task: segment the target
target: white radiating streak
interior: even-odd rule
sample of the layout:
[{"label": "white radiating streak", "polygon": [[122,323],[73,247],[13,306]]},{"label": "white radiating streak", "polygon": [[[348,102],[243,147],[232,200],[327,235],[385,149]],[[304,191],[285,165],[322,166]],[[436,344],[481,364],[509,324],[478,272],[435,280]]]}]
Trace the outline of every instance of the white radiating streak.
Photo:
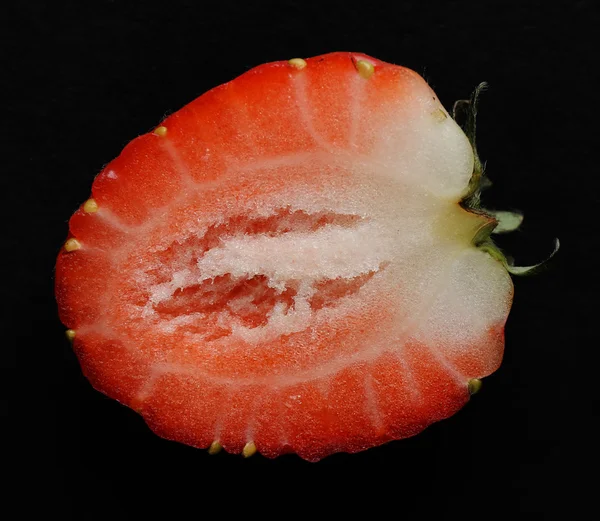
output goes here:
[{"label": "white radiating streak", "polygon": [[438,362],[455,381],[460,384],[464,384],[468,379],[451,361],[450,363],[449,357],[444,352],[431,344],[427,346],[431,353]]},{"label": "white radiating streak", "polygon": [[152,366],[151,370],[150,375],[145,382],[136,395],[136,400],[141,403],[145,402],[151,398],[154,392],[156,383],[160,376],[164,373],[155,367],[157,366]]},{"label": "white radiating streak", "polygon": [[403,376],[405,376],[408,383],[406,389],[415,403],[422,401],[422,392],[414,376],[413,371],[408,364],[408,363],[403,355],[403,347],[396,353],[396,359],[402,367],[402,372]]},{"label": "white radiating streak", "polygon": [[304,127],[315,142],[317,144],[324,149],[331,152],[334,152],[334,148],[331,143],[328,143],[317,131],[307,108],[309,101],[306,92],[306,80],[303,74],[296,74],[293,79],[294,85],[294,91],[302,123]]},{"label": "white radiating streak", "polygon": [[173,142],[169,139],[168,134],[164,139],[163,146],[171,160],[183,183],[191,187],[197,186],[192,177],[190,170],[182,159],[180,154]]},{"label": "white radiating streak", "polygon": [[250,442],[254,441],[255,432],[257,427],[257,417],[260,410],[260,406],[264,400],[266,395],[267,391],[262,385],[256,393],[252,401],[250,408],[250,414],[247,421],[246,433],[245,434],[246,438],[246,442]]},{"label": "white radiating streak", "polygon": [[96,217],[101,219],[113,228],[123,233],[128,234],[134,233],[139,227],[125,224],[109,209],[105,207],[100,207],[95,214]]},{"label": "white radiating streak", "polygon": [[369,82],[357,74],[352,76],[352,78],[349,82],[349,93],[350,115],[351,118],[349,136],[349,147],[351,150],[356,146],[356,142],[360,129],[360,125],[363,109],[362,105],[364,92]]},{"label": "white radiating streak", "polygon": [[372,376],[368,372],[365,376],[364,386],[365,394],[365,407],[373,424],[377,428],[381,428],[383,424],[382,417],[379,407],[378,402],[373,387]]}]

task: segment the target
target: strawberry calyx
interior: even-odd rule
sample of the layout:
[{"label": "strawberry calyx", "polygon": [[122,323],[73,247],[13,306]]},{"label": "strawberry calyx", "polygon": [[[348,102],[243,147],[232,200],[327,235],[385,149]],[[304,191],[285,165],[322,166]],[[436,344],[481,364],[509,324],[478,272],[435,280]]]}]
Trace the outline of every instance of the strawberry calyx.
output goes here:
[{"label": "strawberry calyx", "polygon": [[[553,257],[559,249],[560,243],[557,237],[554,242],[554,249],[548,257],[539,263],[529,266],[515,266],[513,259],[502,251],[492,240],[491,235],[509,233],[518,229],[522,223],[524,216],[520,211],[491,210],[481,207],[481,192],[493,185],[485,173],[485,165],[481,161],[478,154],[476,144],[476,127],[477,107],[480,95],[487,87],[487,83],[482,82],[475,89],[469,99],[457,100],[453,107],[453,117],[461,127],[469,140],[473,149],[474,161],[473,171],[466,193],[460,204],[466,210],[490,219],[477,233],[473,241],[475,246],[503,264],[506,270],[513,275],[526,275],[535,273]],[[462,122],[457,121],[462,118]]]}]

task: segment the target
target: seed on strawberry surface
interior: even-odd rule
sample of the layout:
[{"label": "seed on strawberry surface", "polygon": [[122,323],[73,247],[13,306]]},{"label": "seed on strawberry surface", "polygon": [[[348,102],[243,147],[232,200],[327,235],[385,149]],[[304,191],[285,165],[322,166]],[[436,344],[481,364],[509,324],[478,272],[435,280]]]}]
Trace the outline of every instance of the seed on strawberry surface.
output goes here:
[{"label": "seed on strawberry surface", "polygon": [[242,453],[242,454],[244,458],[248,458],[252,456],[257,452],[257,448],[254,442],[248,442],[244,447]]},{"label": "seed on strawberry surface", "polygon": [[293,67],[299,69],[303,69],[307,64],[305,60],[300,58],[293,58],[295,59],[291,59],[287,62]]},{"label": "seed on strawberry surface", "polygon": [[98,206],[95,200],[91,198],[84,203],[83,209],[85,213],[93,213],[98,211]]},{"label": "seed on strawberry surface", "polygon": [[438,108],[432,113],[434,117],[437,121],[442,122],[446,120],[448,116],[444,110],[440,108]]},{"label": "seed on strawberry surface", "polygon": [[476,378],[474,378],[468,381],[468,390],[470,395],[473,395],[477,393],[481,390],[482,386],[483,385],[481,380]]},{"label": "seed on strawberry surface", "polygon": [[154,130],[154,134],[160,137],[165,137],[167,134],[167,128],[164,126],[159,126]]},{"label": "seed on strawberry surface", "polygon": [[208,453],[211,455],[215,455],[222,451],[222,447],[220,443],[217,441],[213,441],[208,449]]},{"label": "seed on strawberry surface", "polygon": [[355,63],[355,65],[361,77],[368,79],[372,76],[375,71],[375,67],[370,61],[358,59]]},{"label": "seed on strawberry surface", "polygon": [[81,244],[77,239],[71,238],[66,241],[64,245],[64,249],[68,252],[71,252],[77,250],[81,248]]}]

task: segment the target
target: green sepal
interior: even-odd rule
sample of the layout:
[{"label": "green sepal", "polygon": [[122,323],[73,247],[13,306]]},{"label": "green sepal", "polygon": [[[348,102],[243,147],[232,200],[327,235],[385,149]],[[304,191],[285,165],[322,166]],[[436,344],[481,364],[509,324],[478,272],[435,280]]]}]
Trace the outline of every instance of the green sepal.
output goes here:
[{"label": "green sepal", "polygon": [[546,264],[557,252],[560,247],[560,243],[558,239],[555,239],[555,243],[553,251],[546,259],[539,263],[531,266],[514,266],[512,258],[508,257],[501,251],[499,247],[489,240],[477,246],[482,251],[489,254],[494,259],[502,263],[505,268],[510,274],[518,276],[530,275],[533,274]]},{"label": "green sepal", "polygon": [[511,274],[516,275],[530,275],[535,273],[547,263],[558,251],[560,247],[560,242],[557,237],[554,242],[554,248],[552,252],[546,259],[539,263],[534,265],[525,267],[517,266],[512,265],[512,261],[508,266],[507,269]]},{"label": "green sepal", "polygon": [[497,221],[497,225],[491,233],[497,234],[508,233],[518,229],[523,221],[523,214],[518,212],[486,210],[486,213],[492,216]]}]

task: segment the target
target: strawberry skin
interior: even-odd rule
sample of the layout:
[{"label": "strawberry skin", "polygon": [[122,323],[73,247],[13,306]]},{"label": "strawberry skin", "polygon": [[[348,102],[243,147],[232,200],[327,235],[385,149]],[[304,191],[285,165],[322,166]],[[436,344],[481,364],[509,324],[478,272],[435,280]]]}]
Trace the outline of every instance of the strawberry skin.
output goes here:
[{"label": "strawberry skin", "polygon": [[461,207],[473,171],[474,155],[470,142],[417,73],[358,53],[334,53],[323,56],[264,64],[203,95],[164,120],[154,132],[135,138],[94,180],[91,197],[69,220],[70,236],[56,259],[56,294],[59,312],[85,374],[95,388],[139,412],[157,435],[197,447],[251,455],[257,451],[270,458],[291,451],[312,462],[338,451],[354,452],[416,434],[434,422],[454,414],[467,402],[479,379],[495,371],[502,361],[504,325],[512,303],[512,281],[502,264],[474,246],[474,238],[491,220]]}]

